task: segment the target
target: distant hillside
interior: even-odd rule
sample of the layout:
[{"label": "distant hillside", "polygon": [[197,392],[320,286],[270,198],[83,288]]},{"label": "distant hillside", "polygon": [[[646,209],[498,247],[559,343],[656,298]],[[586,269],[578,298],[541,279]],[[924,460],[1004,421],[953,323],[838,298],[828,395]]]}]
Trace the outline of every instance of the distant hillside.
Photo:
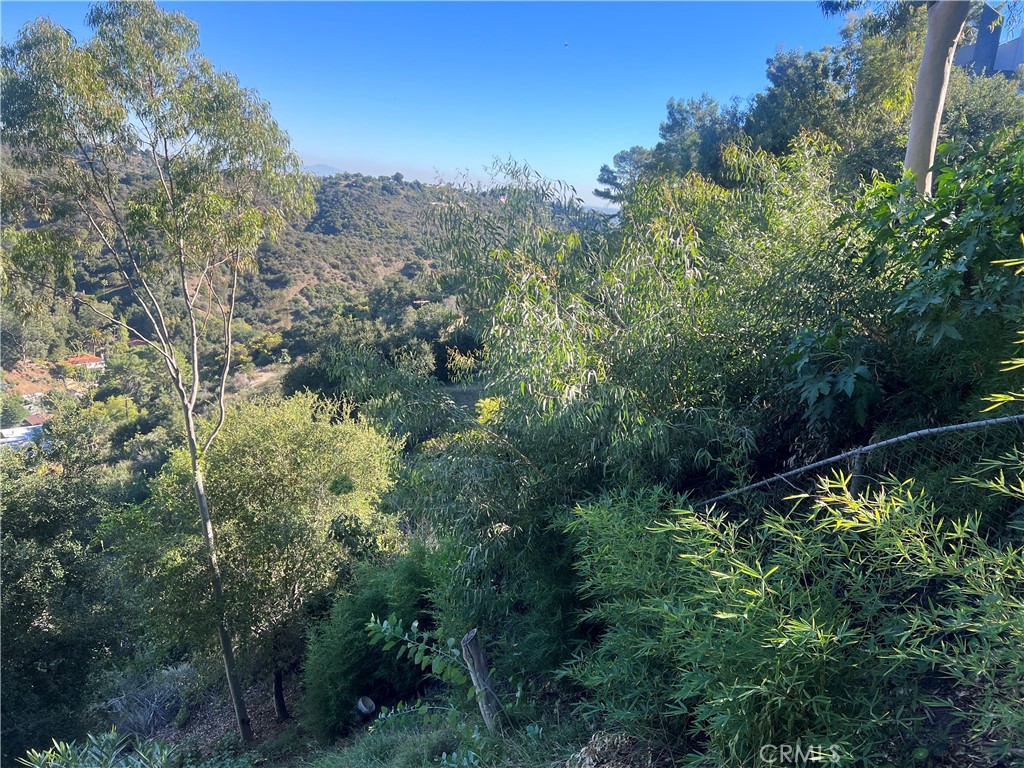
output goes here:
[{"label": "distant hillside", "polygon": [[331,176],[342,173],[341,170],[325,164],[315,164],[303,167],[306,172],[319,176]]},{"label": "distant hillside", "polygon": [[[400,174],[379,177],[345,173],[316,179],[314,214],[284,230],[276,242],[261,245],[258,272],[243,276],[236,317],[257,330],[285,330],[302,317],[329,309],[342,300],[361,300],[383,277],[400,272],[410,277],[422,271],[430,262],[429,208],[440,196],[440,188],[417,181],[406,182]],[[31,331],[26,338],[39,339],[23,351],[30,357],[45,359],[84,349],[81,338],[88,335],[96,321],[56,304],[51,313],[24,321]],[[115,305],[132,306],[110,261],[97,253],[83,254],[75,284],[78,290]],[[138,159],[129,156],[117,194],[129,195],[137,186],[153,184]],[[31,175],[5,168],[6,180],[23,188],[32,185]],[[3,341],[17,347],[11,335],[21,324],[8,317]],[[41,225],[37,220],[16,222],[30,228]]]},{"label": "distant hillside", "polygon": [[418,272],[428,263],[430,244],[428,214],[430,203],[438,199],[438,188],[418,181],[405,182],[400,175],[375,177],[358,174],[338,174],[319,180],[316,195],[316,209],[311,218],[287,229],[275,243],[265,243],[261,248],[259,273],[248,277],[244,285],[242,314],[252,324],[288,326],[295,316],[334,304],[338,299],[364,293],[385,275],[401,271]]}]

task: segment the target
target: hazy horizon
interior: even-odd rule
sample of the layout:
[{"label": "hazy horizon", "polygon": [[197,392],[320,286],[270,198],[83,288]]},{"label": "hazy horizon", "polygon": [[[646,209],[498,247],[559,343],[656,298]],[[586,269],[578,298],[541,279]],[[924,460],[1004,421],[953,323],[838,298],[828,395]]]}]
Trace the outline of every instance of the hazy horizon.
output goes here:
[{"label": "hazy horizon", "polygon": [[[481,181],[495,157],[526,162],[543,175],[569,182],[587,203],[602,204],[592,193],[600,167],[621,150],[634,145],[654,146],[668,98],[685,99],[706,92],[721,101],[749,97],[766,86],[765,61],[781,48],[815,49],[838,42],[843,19],[825,19],[815,2],[739,3],[489,3],[175,2],[159,4],[165,9],[182,11],[199,24],[201,51],[218,67],[235,73],[244,86],[258,90],[306,163],[376,175],[401,174],[428,183],[464,176]],[[86,2],[19,2],[5,0],[1,3],[3,39],[11,41],[24,23],[45,15],[85,40]]]}]

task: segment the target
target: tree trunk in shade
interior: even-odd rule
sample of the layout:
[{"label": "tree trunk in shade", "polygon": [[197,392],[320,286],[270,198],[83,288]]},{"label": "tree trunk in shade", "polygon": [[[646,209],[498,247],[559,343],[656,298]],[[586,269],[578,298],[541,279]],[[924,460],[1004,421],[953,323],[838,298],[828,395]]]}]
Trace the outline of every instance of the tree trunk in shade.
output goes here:
[{"label": "tree trunk in shade", "polygon": [[283,722],[289,718],[289,714],[286,705],[283,688],[283,673],[281,669],[275,668],[273,681],[275,713],[277,720]]}]

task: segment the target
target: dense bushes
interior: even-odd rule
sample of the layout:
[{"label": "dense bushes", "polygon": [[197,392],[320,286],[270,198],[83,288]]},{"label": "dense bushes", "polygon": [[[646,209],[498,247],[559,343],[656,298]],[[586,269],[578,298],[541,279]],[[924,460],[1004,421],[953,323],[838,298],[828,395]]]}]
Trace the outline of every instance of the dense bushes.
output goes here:
[{"label": "dense bushes", "polygon": [[[174,424],[145,354],[105,326],[52,318],[45,334],[14,328],[18,349],[59,349],[60,328],[113,345],[95,402],[47,425],[47,445],[4,462],[3,658],[5,750],[80,731],[103,664],[135,653],[140,675],[110,674],[109,685],[148,694],[147,711],[169,717],[179,703],[165,674],[144,673],[205,652],[222,627],[234,633],[249,679],[274,671],[278,718],[286,718],[282,677],[303,662],[305,724],[322,740],[345,734],[362,694],[383,706],[436,690],[415,666],[367,642],[369,617],[397,616],[445,639],[479,628],[501,694],[518,692],[504,722],[539,745],[545,704],[566,699],[552,677],[590,692],[580,709],[667,746],[672,759],[703,768],[741,768],[764,759],[764,745],[799,743],[862,768],[924,761],[1017,766],[1023,756],[1024,581],[1019,450],[991,466],[987,481],[957,483],[983,453],[1015,451],[1020,433],[975,432],[925,449],[910,442],[871,454],[862,474],[892,477],[858,496],[839,478],[785,509],[743,494],[718,511],[685,505],[844,449],[925,426],[970,419],[998,393],[1019,390],[1004,366],[1021,319],[1024,279],[1003,262],[1019,260],[1024,206],[1024,137],[980,135],[1024,115],[1015,82],[955,76],[946,131],[960,140],[939,153],[934,197],[918,196],[912,179],[853,181],[898,167],[910,98],[899,89],[912,50],[878,42],[858,23],[840,51],[775,57],[770,91],[754,103],[742,138],[738,109],[720,110],[710,99],[674,104],[652,167],[637,147],[604,175],[622,209],[612,218],[586,210],[571,191],[510,163],[494,190],[429,190],[388,178],[338,177],[321,183],[314,219],[261,249],[263,276],[246,276],[235,331],[235,367],[300,357],[283,382],[288,399],[233,400],[218,439],[201,457],[223,572],[224,596],[211,590],[191,487],[196,470],[166,439]],[[478,741],[448,726],[473,709],[459,689],[444,709],[445,725],[413,750],[356,751],[353,760],[476,762]],[[117,648],[121,626],[103,604],[145,608],[143,647]],[[440,264],[429,262],[418,212],[429,206],[438,216]],[[404,262],[407,267],[361,297],[309,270],[364,284]],[[374,730],[424,725],[412,706]],[[112,701],[107,712],[138,732],[148,725]],[[260,326],[294,309],[288,330]],[[1000,398],[1019,410],[1021,395]]]},{"label": "dense bushes", "polygon": [[132,599],[122,593],[115,573],[91,543],[99,514],[106,503],[99,471],[71,461],[72,448],[65,446],[65,462],[57,461],[37,450],[32,452],[0,449],[0,492],[3,527],[0,557],[3,588],[0,597],[4,629],[0,635],[0,672],[3,682],[0,737],[3,749],[0,760],[5,765],[31,747],[41,747],[54,738],[73,738],[93,723],[87,707],[96,687],[97,678],[120,641],[119,617],[129,621],[137,616]]},{"label": "dense bushes", "polygon": [[429,581],[426,562],[426,550],[421,546],[416,545],[385,567],[367,565],[357,568],[350,589],[336,600],[329,618],[320,624],[311,635],[306,655],[303,678],[305,693],[302,705],[305,723],[320,739],[327,739],[345,732],[353,723],[353,711],[360,696],[368,695],[378,704],[394,704],[397,700],[411,697],[423,680],[417,667],[369,644],[366,627],[372,615],[384,616],[395,614],[407,621],[427,621]]},{"label": "dense bushes", "polygon": [[441,537],[458,541],[451,604],[461,604],[464,623],[478,623],[501,642],[497,659],[520,658],[519,672],[559,662],[580,637],[572,626],[571,559],[556,525],[580,498],[625,483],[663,483],[675,490],[725,487],[748,478],[760,455],[779,465],[795,454],[787,433],[800,418],[799,397],[790,389],[787,350],[792,339],[811,322],[861,321],[877,304],[878,281],[858,280],[834,245],[830,225],[844,207],[831,195],[833,148],[818,138],[806,135],[784,159],[737,147],[723,159],[737,184],[730,190],[695,175],[642,181],[626,203],[617,231],[593,220],[557,187],[540,182],[526,169],[511,167],[503,191],[508,206],[496,209],[457,195],[441,213],[454,268],[469,302],[488,309],[476,317],[487,348],[476,371],[486,383],[491,410],[476,423],[458,422],[453,433],[424,445],[414,459],[405,490],[413,515]]},{"label": "dense bushes", "polygon": [[220,621],[234,632],[244,659],[265,670],[287,671],[299,660],[301,639],[311,612],[339,583],[344,584],[356,563],[378,560],[398,550],[400,536],[395,518],[379,510],[380,497],[392,486],[396,444],[368,425],[345,417],[338,404],[324,403],[308,393],[285,399],[262,399],[232,404],[218,439],[204,454],[205,484],[217,530],[224,595],[218,602],[210,585],[186,453],[177,451],[150,485],[152,494],[146,502],[109,514],[103,530],[109,542],[115,545],[128,572],[139,575],[140,589],[152,605],[150,629],[160,644],[175,643],[201,652],[215,642]]},{"label": "dense bushes", "polygon": [[[409,464],[401,493],[418,524],[437,537],[456,577],[435,602],[441,622],[487,627],[496,666],[513,674],[548,671],[574,649],[566,674],[592,691],[586,710],[660,739],[699,766],[748,765],[764,744],[819,743],[859,765],[907,764],[915,756],[955,754],[992,762],[1013,750],[1023,731],[1009,691],[1020,683],[1021,549],[1005,500],[956,482],[984,452],[1009,448],[1013,435],[990,433],[924,452],[910,446],[890,454],[902,474],[859,498],[835,482],[789,512],[730,504],[728,513],[688,510],[665,523],[681,491],[699,499],[870,440],[976,416],[988,395],[1011,387],[1001,369],[1020,320],[1020,278],[999,261],[1020,257],[1021,139],[996,137],[965,159],[945,149],[934,198],[917,197],[911,182],[876,181],[851,204],[833,186],[834,147],[804,134],[782,159],[741,146],[725,151],[728,188],[696,176],[638,179],[626,196],[617,229],[594,227],[554,188],[513,167],[503,189],[510,208],[497,212],[456,199],[444,215],[449,245],[487,347],[476,368],[488,395],[475,423],[460,421],[449,434],[422,445]],[[571,550],[566,546],[564,519],[575,506]],[[556,585],[538,600],[539,583]]]},{"label": "dense bushes", "polygon": [[770,512],[757,526],[744,526],[713,510],[686,509],[670,514],[673,499],[663,492],[615,493],[578,508],[571,525],[584,594],[595,602],[585,616],[605,629],[598,644],[569,667],[570,675],[595,693],[591,706],[625,723],[647,727],[693,751],[688,763],[701,766],[748,766],[764,744],[818,744],[859,765],[908,764],[917,750],[940,758],[953,748],[997,760],[1017,750],[1024,723],[1012,693],[1024,682],[1024,551],[1020,544],[992,547],[978,533],[978,519],[966,513],[946,521],[913,483],[886,486],[869,497],[852,497],[841,480],[833,480],[788,513]]},{"label": "dense bushes", "polygon": [[[1015,133],[989,137],[982,147],[965,158],[956,156],[957,146],[942,147],[935,193],[930,199],[907,193],[914,188],[911,180],[894,183],[878,181],[866,190],[858,203],[858,222],[867,239],[864,262],[866,273],[881,273],[897,288],[890,302],[894,315],[907,323],[916,340],[938,345],[946,339],[959,340],[973,331],[973,341],[984,343],[1001,320],[1017,321],[1024,290],[1024,280],[999,263],[1020,258],[1020,239],[1024,217],[1024,138],[1019,127]],[[993,340],[1005,342],[1005,333]]]}]

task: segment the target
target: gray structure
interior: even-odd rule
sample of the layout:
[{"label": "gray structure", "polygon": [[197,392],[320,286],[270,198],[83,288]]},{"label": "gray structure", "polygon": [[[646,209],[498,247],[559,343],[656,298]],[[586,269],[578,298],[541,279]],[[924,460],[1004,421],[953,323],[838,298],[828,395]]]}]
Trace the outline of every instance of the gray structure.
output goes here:
[{"label": "gray structure", "polygon": [[977,41],[971,44],[959,46],[954,58],[954,64],[967,69],[975,74],[985,74],[990,76],[998,73],[1007,76],[1014,74],[1024,63],[1024,38],[1019,35],[1015,38],[1000,44],[999,40],[1003,29],[1001,24],[997,25],[1001,14],[987,3],[983,9],[978,30]]}]

